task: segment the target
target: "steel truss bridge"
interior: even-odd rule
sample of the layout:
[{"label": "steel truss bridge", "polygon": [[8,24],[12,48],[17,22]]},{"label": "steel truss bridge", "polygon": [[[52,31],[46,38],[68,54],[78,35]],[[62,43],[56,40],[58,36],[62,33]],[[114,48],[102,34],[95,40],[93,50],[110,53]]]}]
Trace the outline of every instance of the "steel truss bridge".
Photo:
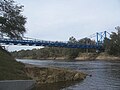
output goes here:
[{"label": "steel truss bridge", "polygon": [[96,38],[96,43],[94,44],[88,44],[90,43],[86,44],[82,44],[78,43],[80,44],[76,43],[65,42],[55,41],[47,41],[43,40],[29,39],[24,39],[20,40],[16,39],[11,39],[3,38],[5,37],[0,38],[0,44],[9,45],[20,45],[35,46],[40,46],[55,47],[59,47],[70,48],[74,48],[89,49],[94,49],[99,50],[103,49],[103,43],[105,37],[106,39],[108,34],[110,34],[106,31],[102,32],[99,32],[98,34],[98,32],[94,34],[89,37],[91,38],[91,36],[93,36]]}]

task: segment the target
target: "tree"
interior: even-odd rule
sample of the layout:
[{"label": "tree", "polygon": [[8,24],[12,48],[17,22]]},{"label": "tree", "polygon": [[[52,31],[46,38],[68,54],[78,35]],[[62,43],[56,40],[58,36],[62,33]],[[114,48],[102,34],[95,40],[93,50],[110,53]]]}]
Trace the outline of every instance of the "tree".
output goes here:
[{"label": "tree", "polygon": [[112,34],[110,36],[111,39],[110,42],[109,52],[108,53],[110,54],[119,56],[120,54],[120,27],[118,25],[115,29],[117,30],[117,34],[116,32],[112,32]]},{"label": "tree", "polygon": [[104,38],[104,43],[103,44],[105,52],[109,52],[110,50],[110,39],[108,38]]},{"label": "tree", "polygon": [[0,16],[0,23],[1,25],[6,23],[6,19],[5,18]]},{"label": "tree", "polygon": [[77,43],[76,37],[75,39],[72,35],[72,37],[70,37],[68,42],[71,43]]},{"label": "tree", "polygon": [[26,32],[25,25],[26,21],[26,17],[25,17],[20,13],[24,10],[22,8],[24,7],[21,5],[16,4],[13,0],[0,0],[0,32],[11,38],[14,38],[18,39],[22,38],[23,34]]}]

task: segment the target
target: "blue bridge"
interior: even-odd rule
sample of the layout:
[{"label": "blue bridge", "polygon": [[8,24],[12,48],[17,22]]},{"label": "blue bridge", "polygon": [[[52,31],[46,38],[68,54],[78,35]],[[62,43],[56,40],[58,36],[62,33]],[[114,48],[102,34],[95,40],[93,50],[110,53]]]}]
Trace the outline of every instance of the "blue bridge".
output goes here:
[{"label": "blue bridge", "polygon": [[54,47],[58,47],[71,48],[75,48],[90,49],[94,49],[99,50],[103,49],[103,42],[104,38],[108,37],[107,36],[107,33],[109,32],[105,31],[104,32],[100,32],[95,34],[96,39],[96,43],[94,44],[88,44],[90,43],[86,44],[74,43],[66,42],[52,41],[38,40],[23,39],[21,40],[14,39],[0,38],[0,43],[6,45],[20,45],[35,46],[41,46]]}]

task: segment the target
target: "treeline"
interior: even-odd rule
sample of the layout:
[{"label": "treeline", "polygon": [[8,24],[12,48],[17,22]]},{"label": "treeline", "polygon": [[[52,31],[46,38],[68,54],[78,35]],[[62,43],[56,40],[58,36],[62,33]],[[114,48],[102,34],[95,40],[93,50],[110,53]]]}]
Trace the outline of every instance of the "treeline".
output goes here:
[{"label": "treeline", "polygon": [[[45,48],[38,49],[26,50],[16,51],[12,52],[12,55],[17,58],[24,58],[39,59],[46,59],[50,57],[54,58],[55,59],[57,57],[65,57],[67,59],[73,59],[80,55],[82,53],[90,52],[92,53],[96,53],[96,50],[94,49],[84,49],[68,48],[52,47],[43,47]],[[110,39],[106,38],[105,37],[104,44],[104,52],[105,52],[111,55],[119,56],[120,54],[120,27],[118,26],[117,28],[116,26],[117,32],[112,32],[111,36],[110,34]],[[76,40],[74,37],[70,37],[68,42],[70,43],[85,44],[90,44],[94,45],[96,44],[95,41],[90,40],[92,39],[86,38],[80,40]]]},{"label": "treeline", "polygon": [[[12,55],[17,58],[25,58],[38,59],[42,59],[40,58],[46,59],[50,57],[55,59],[57,57],[65,57],[67,59],[73,59],[77,57],[80,53],[89,52],[87,51],[91,52],[95,52],[97,50],[93,49],[88,49],[90,50],[86,49],[88,50],[84,49],[69,48],[55,47],[43,47],[45,48],[38,49],[26,50],[16,51],[12,52]],[[80,44],[78,43],[83,44],[90,44],[94,45],[95,43],[95,41],[90,40],[92,39],[86,38],[80,40],[76,40],[73,36],[71,37],[70,37],[68,42],[71,43],[73,43]]]}]

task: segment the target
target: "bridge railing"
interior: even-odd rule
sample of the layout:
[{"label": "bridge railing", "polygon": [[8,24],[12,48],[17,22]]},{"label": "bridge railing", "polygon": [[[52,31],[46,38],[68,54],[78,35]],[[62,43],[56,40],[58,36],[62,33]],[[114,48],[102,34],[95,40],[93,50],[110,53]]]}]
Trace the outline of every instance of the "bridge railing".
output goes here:
[{"label": "bridge railing", "polygon": [[97,44],[93,45],[87,44],[82,44],[78,43],[80,44],[76,43],[78,44],[66,42],[51,41],[47,41],[41,40],[42,41],[34,40],[23,40],[9,39],[0,39],[0,43],[2,43],[6,45],[20,45],[35,46],[44,46],[53,47],[57,47],[72,48],[79,48],[90,49],[94,48],[92,49],[100,49],[103,47],[100,45],[95,45]]},{"label": "bridge railing", "polygon": [[98,35],[97,38],[97,42],[95,43],[85,43],[85,44],[78,42],[80,43],[72,43],[68,41],[67,42],[59,41],[51,41],[41,40],[29,38],[17,39],[2,38],[0,38],[0,43],[2,43],[8,45],[12,44],[15,45],[26,45],[33,46],[31,45],[36,46],[44,46],[55,47],[59,47],[74,48],[92,48],[99,49],[103,47],[103,38],[107,36],[106,33],[108,32],[103,32],[105,33],[96,34]]}]

